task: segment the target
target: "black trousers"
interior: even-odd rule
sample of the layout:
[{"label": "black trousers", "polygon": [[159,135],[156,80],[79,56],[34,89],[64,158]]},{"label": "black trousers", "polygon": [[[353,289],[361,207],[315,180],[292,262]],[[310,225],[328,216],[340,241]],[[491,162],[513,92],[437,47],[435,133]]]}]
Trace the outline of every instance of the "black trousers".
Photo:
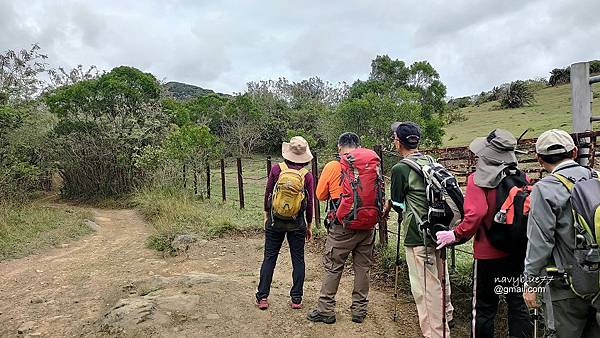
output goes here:
[{"label": "black trousers", "polygon": [[[505,287],[516,286],[520,285],[512,282],[518,281],[523,272],[523,260],[508,257],[497,259],[487,259],[475,260],[473,270],[474,274],[473,287],[474,298],[473,305],[473,313],[474,321],[471,333],[471,337],[478,338],[494,338],[494,322],[496,315],[501,292],[498,289],[498,285]],[[521,292],[510,292],[504,295],[508,306],[508,316],[509,336],[521,338],[524,337],[532,337],[533,333],[533,324]]]},{"label": "black trousers", "polygon": [[269,297],[274,272],[278,256],[283,242],[286,237],[289,245],[293,270],[292,273],[293,285],[290,291],[290,296],[293,303],[299,304],[302,300],[305,275],[305,268],[304,251],[306,231],[306,227],[302,227],[296,230],[290,231],[281,230],[276,227],[266,226],[265,235],[264,256],[260,272],[260,280],[256,297],[258,300]]}]

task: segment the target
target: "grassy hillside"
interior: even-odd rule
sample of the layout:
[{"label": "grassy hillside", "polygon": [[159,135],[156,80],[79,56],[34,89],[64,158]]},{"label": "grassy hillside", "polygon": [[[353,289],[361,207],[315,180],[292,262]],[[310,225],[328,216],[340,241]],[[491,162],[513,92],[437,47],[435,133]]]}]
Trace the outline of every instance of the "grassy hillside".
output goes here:
[{"label": "grassy hillside", "polygon": [[[468,145],[473,138],[486,135],[495,128],[503,128],[509,130],[517,137],[528,128],[532,128],[524,137],[531,138],[539,136],[543,131],[553,128],[561,128],[571,132],[572,127],[571,114],[571,101],[570,84],[545,88],[535,92],[536,103],[530,106],[514,109],[500,109],[499,101],[490,102],[477,106],[471,106],[460,109],[469,120],[452,124],[446,127],[446,134],[444,138],[444,146],[459,146]],[[600,96],[594,100],[592,111],[600,114]],[[600,86],[595,85],[593,89],[596,97],[600,95]]]}]

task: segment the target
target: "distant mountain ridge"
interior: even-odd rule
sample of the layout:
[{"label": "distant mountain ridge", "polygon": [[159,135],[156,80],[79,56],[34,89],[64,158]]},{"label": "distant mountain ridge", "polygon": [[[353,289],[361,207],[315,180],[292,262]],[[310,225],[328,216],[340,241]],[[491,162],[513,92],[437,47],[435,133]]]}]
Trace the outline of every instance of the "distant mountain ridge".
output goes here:
[{"label": "distant mountain ridge", "polygon": [[172,97],[178,100],[182,100],[183,101],[192,99],[197,97],[206,96],[212,94],[216,94],[222,96],[229,96],[228,94],[218,93],[210,89],[201,88],[201,87],[184,83],[172,81],[164,84],[163,86]]}]

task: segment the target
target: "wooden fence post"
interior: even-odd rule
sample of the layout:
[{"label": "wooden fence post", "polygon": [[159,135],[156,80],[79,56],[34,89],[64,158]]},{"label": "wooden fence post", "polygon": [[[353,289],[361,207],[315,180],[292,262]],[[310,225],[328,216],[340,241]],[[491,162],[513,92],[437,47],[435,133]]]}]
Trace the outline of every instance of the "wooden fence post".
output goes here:
[{"label": "wooden fence post", "polygon": [[374,145],[373,149],[375,152],[380,158],[381,162],[381,166],[382,174],[386,174],[384,172],[384,165],[383,167],[384,161],[383,156],[382,145],[378,144],[376,145]]},{"label": "wooden fence post", "polygon": [[239,198],[240,208],[244,210],[244,194],[243,183],[242,164],[241,159],[239,156],[237,159],[237,172],[238,182]]},{"label": "wooden fence post", "polygon": [[[315,192],[317,187],[319,177],[318,166],[318,160],[317,155],[315,152],[313,155],[312,165],[313,183],[313,192]],[[316,197],[316,193],[312,195],[313,200],[313,204],[315,223],[317,228],[320,228],[321,222],[320,207],[320,203],[318,199]]]},{"label": "wooden fence post", "polygon": [[271,160],[271,156],[267,156],[266,161],[266,166],[267,178],[270,174],[270,173],[272,165]]},{"label": "wooden fence post", "polygon": [[206,176],[207,194],[207,198],[210,199],[211,197],[211,183],[210,162],[207,161],[206,168]]},{"label": "wooden fence post", "polygon": [[[388,240],[388,233],[387,220],[386,220],[382,218],[379,223],[379,239],[380,245],[385,246],[383,247],[387,246]],[[381,161],[380,166],[381,166],[382,176],[384,173],[384,162],[382,145],[379,145],[379,144],[374,146],[373,150],[376,152],[379,157]],[[384,201],[384,205],[386,202],[388,201]]]},{"label": "wooden fence post", "polygon": [[222,201],[225,202],[226,201],[226,197],[225,180],[225,165],[223,157],[222,159],[220,159],[221,178],[221,179]]}]

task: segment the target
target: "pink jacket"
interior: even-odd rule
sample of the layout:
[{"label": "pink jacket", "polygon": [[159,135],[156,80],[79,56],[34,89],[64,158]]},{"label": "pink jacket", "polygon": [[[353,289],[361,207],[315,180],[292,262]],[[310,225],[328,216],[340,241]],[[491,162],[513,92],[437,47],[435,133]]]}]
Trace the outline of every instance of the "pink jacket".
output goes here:
[{"label": "pink jacket", "polygon": [[509,253],[496,249],[489,241],[483,226],[490,228],[494,217],[494,211],[496,203],[496,189],[481,188],[474,183],[474,174],[469,176],[465,195],[464,206],[464,219],[454,230],[457,239],[469,239],[474,236],[474,259],[495,259],[507,257]]}]

